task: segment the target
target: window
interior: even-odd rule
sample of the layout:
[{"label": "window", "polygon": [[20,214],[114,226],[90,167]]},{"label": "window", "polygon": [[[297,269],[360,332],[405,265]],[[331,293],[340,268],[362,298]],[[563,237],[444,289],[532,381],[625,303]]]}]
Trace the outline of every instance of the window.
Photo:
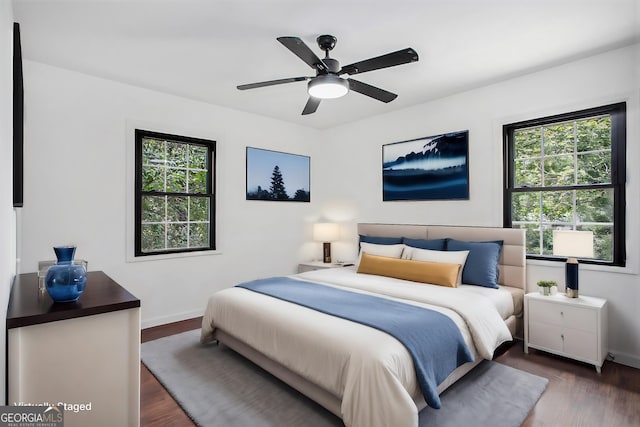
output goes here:
[{"label": "window", "polygon": [[136,129],[135,134],[135,184],[136,188],[135,213],[135,256],[141,256],[182,252],[189,252],[215,249],[215,199],[214,195],[215,181],[215,142],[206,140],[159,133]]},{"label": "window", "polygon": [[503,129],[505,161],[504,226],[526,229],[527,258],[565,260],[554,255],[553,238],[554,231],[566,230],[583,231],[593,243],[593,255],[582,255],[581,262],[625,266],[625,201],[626,103],[619,103],[611,105],[538,119],[505,125]]}]

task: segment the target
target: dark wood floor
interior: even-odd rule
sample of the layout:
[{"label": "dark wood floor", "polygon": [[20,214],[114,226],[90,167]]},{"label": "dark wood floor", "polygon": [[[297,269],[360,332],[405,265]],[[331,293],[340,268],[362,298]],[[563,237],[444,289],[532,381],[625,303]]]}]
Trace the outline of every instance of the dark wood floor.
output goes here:
[{"label": "dark wood floor", "polygon": [[[522,342],[517,342],[513,345],[502,348],[495,360],[499,362],[549,379],[549,384],[537,404],[523,424],[524,427],[541,426],[591,426],[622,427],[640,426],[640,370],[607,361],[602,369],[602,374],[598,375],[593,366],[533,350],[524,355]],[[141,426],[195,426],[188,417],[150,372],[142,364],[141,369]],[[142,342],[194,329],[200,328],[201,318],[184,321],[142,330]]]},{"label": "dark wood floor", "polygon": [[[147,368],[141,363],[141,427],[158,427],[163,426],[174,427],[189,427],[195,425],[181,408]],[[141,335],[141,341],[145,342],[167,336],[176,334],[201,327],[202,319],[201,318],[192,319],[151,328],[143,329]]]}]

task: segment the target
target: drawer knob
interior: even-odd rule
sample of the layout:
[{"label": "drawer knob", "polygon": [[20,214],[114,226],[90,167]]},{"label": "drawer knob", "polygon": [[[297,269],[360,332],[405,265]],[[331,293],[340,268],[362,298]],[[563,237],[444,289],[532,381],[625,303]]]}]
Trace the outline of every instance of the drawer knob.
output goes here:
[{"label": "drawer knob", "polygon": [[564,312],[562,311],[560,312],[561,316],[564,316]]},{"label": "drawer knob", "polygon": [[561,334],[561,339],[564,340],[564,334]]}]

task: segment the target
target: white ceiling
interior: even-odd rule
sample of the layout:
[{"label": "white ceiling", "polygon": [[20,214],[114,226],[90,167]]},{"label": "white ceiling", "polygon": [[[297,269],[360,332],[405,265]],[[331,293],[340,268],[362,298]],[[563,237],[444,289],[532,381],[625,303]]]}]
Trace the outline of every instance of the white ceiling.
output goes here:
[{"label": "white ceiling", "polygon": [[[639,0],[253,0],[13,0],[14,19],[20,23],[24,58],[109,79],[317,128],[326,128],[399,109],[640,41]],[[320,57],[324,57],[314,41],[319,34],[334,34],[339,40],[331,55],[344,65],[408,47],[415,49],[420,57],[419,62],[360,74],[357,79],[398,94],[398,98],[387,105],[352,91],[341,99],[323,101],[316,113],[308,116],[300,115],[307,99],[306,82],[299,82],[244,91],[237,90],[236,85],[281,78],[314,75],[313,70],[275,40],[279,36],[299,36]]]}]

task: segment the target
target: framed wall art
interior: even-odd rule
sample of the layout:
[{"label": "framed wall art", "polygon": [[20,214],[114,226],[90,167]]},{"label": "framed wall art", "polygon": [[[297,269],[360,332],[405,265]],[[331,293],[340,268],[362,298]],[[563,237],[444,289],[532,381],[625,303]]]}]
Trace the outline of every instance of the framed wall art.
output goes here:
[{"label": "framed wall art", "polygon": [[468,130],[465,130],[383,145],[382,154],[383,201],[430,200],[469,200],[468,147]]},{"label": "framed wall art", "polygon": [[253,200],[310,202],[310,157],[306,156],[255,148],[247,147],[246,152],[246,200]]},{"label": "framed wall art", "polygon": [[24,97],[23,74],[20,29],[19,23],[14,23],[13,26],[13,207],[23,207],[24,192],[23,188],[24,180],[24,110]]}]

